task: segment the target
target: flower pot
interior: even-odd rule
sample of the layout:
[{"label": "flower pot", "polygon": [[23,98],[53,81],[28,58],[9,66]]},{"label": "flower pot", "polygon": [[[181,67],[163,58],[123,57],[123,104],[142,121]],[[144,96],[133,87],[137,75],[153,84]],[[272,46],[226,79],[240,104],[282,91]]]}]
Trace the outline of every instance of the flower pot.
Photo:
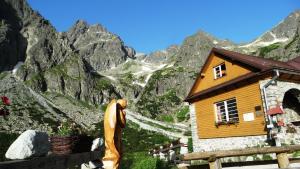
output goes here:
[{"label": "flower pot", "polygon": [[93,142],[93,138],[89,136],[85,135],[78,135],[80,136],[75,136],[74,139],[74,143],[73,152],[76,153],[80,153],[87,152],[91,151],[91,149]]},{"label": "flower pot", "polygon": [[70,136],[52,136],[51,138],[50,136],[51,150],[53,154],[61,155],[65,155],[73,153],[72,152],[73,142],[73,138]]}]

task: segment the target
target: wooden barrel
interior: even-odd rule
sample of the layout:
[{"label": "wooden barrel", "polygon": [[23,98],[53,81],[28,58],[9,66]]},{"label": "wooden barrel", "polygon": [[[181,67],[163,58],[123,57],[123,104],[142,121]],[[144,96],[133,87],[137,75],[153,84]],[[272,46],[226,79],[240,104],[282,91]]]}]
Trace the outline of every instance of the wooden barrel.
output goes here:
[{"label": "wooden barrel", "polygon": [[73,142],[73,138],[69,136],[52,136],[51,138],[50,136],[51,148],[52,153],[59,155],[64,155],[72,153]]}]

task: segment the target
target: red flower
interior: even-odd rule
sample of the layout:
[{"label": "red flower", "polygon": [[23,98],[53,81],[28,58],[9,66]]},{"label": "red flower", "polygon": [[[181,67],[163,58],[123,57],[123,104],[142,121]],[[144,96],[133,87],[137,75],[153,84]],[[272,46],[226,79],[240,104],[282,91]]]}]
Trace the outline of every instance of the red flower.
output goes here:
[{"label": "red flower", "polygon": [[1,98],[4,105],[10,105],[11,102],[8,97],[4,96],[1,97]]},{"label": "red flower", "polygon": [[279,126],[285,126],[285,123],[282,121],[278,121],[277,124]]}]

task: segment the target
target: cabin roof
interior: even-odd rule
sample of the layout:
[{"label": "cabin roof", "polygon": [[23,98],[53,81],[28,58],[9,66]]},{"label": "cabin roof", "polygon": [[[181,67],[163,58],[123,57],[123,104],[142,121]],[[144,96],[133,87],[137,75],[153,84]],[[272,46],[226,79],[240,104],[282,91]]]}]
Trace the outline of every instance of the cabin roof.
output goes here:
[{"label": "cabin roof", "polygon": [[217,53],[221,55],[226,58],[228,58],[234,61],[237,61],[255,68],[260,70],[264,70],[272,68],[280,68],[291,69],[300,70],[300,56],[299,56],[296,58],[287,62],[277,61],[260,57],[243,54],[231,51],[226,50],[224,49],[214,48],[213,47],[212,52]]},{"label": "cabin roof", "polygon": [[[202,69],[198,75],[192,88],[185,100],[185,101],[190,102],[202,96],[223,88],[231,86],[243,81],[251,79],[262,76],[263,74],[270,73],[274,69],[286,70],[286,72],[284,73],[291,72],[295,72],[300,75],[300,56],[297,57],[287,62],[277,61],[269,59],[239,53],[218,48],[212,48],[211,52],[210,52],[209,56],[213,53],[219,54],[218,55],[218,56],[231,60],[235,62],[249,66],[255,69],[255,71],[247,74],[248,75],[241,76],[231,80],[215,86],[196,93],[192,95],[192,90],[195,86],[196,82],[200,77],[204,67],[203,65]],[[207,61],[203,64],[206,65]]]}]

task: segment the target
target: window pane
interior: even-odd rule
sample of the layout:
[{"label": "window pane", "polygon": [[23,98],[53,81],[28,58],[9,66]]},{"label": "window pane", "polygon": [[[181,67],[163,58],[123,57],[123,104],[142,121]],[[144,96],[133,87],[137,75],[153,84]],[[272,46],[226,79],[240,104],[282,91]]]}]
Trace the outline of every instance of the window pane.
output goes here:
[{"label": "window pane", "polygon": [[[227,118],[230,121],[234,121],[238,122],[239,121],[237,108],[236,99],[234,98],[215,103],[216,109],[217,118],[218,122],[227,122]],[[226,107],[225,105],[226,103]]]},{"label": "window pane", "polygon": [[234,98],[235,99],[230,99],[226,101],[227,105],[227,110],[229,118],[229,121],[239,121],[237,107],[236,103],[236,99]]},{"label": "window pane", "polygon": [[222,64],[221,66],[221,70],[226,70],[226,68],[225,64]]}]

